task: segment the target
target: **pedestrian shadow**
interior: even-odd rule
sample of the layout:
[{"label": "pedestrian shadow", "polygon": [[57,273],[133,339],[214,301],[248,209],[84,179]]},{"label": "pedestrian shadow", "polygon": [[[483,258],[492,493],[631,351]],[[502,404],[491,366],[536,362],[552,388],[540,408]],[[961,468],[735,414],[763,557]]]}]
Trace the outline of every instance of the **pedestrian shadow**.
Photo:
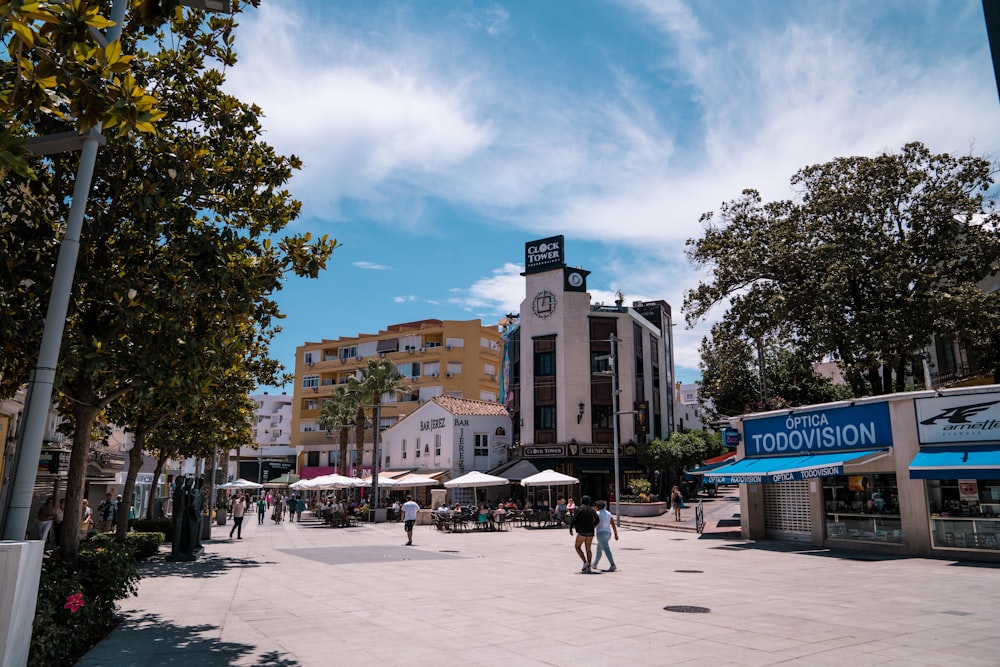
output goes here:
[{"label": "pedestrian shadow", "polygon": [[148,577],[159,577],[180,575],[198,578],[214,578],[234,569],[245,568],[254,568],[274,564],[274,561],[259,561],[249,558],[237,558],[204,553],[195,561],[168,561],[165,554],[154,557],[140,563],[140,574],[143,578]]},{"label": "pedestrian shadow", "polygon": [[125,614],[118,628],[79,661],[76,667],[89,667],[108,664],[130,665],[135,664],[154,664],[159,666],[182,665],[198,665],[202,667],[226,667],[254,655],[253,664],[271,667],[300,667],[299,661],[272,650],[255,656],[257,649],[252,644],[218,640],[218,627],[206,624],[186,625],[169,621],[154,613],[133,612]]}]

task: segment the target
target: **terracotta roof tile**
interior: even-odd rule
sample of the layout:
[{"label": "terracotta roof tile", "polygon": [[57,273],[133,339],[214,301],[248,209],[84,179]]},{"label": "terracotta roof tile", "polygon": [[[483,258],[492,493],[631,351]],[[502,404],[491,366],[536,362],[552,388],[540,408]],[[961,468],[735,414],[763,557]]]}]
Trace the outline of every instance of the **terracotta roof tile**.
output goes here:
[{"label": "terracotta roof tile", "polygon": [[508,416],[509,414],[506,408],[498,403],[447,396],[435,396],[432,400],[450,413],[456,415],[481,416]]}]

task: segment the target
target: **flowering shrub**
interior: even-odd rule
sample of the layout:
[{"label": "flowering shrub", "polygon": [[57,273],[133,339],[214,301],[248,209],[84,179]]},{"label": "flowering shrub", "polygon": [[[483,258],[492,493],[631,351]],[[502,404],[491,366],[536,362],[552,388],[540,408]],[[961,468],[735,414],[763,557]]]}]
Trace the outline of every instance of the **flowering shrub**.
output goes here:
[{"label": "flowering shrub", "polygon": [[651,489],[651,483],[647,480],[643,478],[635,478],[630,480],[628,486],[632,495],[639,496],[639,502],[649,502],[648,495]]},{"label": "flowering shrub", "polygon": [[135,594],[139,576],[135,557],[131,547],[103,537],[81,543],[78,563],[75,567],[64,561],[59,550],[48,551],[43,561],[32,634],[28,665],[32,666],[57,667],[61,665],[70,665],[113,627],[115,621],[116,601]]}]

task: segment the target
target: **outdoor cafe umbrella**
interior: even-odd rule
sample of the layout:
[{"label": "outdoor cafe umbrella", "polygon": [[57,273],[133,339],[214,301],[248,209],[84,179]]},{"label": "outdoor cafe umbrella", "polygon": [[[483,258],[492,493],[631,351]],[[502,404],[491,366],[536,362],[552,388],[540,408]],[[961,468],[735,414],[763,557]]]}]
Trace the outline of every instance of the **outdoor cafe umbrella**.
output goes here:
[{"label": "outdoor cafe umbrella", "polygon": [[565,486],[579,484],[579,479],[556,471],[551,469],[547,469],[543,471],[525,478],[521,480],[521,484],[526,487],[539,486],[544,486],[548,487],[549,499],[549,505],[552,506],[551,491],[551,486]]},{"label": "outdoor cafe umbrella", "polygon": [[219,488],[224,489],[258,489],[262,488],[262,485],[245,479],[239,478],[239,479],[220,485]]},{"label": "outdoor cafe umbrella", "polygon": [[477,471],[472,471],[443,483],[446,488],[473,488],[474,500],[477,496],[476,488],[483,487],[500,486],[510,484],[509,480],[505,478],[491,475]]},{"label": "outdoor cafe umbrella", "polygon": [[301,480],[290,485],[290,488],[305,490],[323,490],[349,488],[354,488],[365,484],[363,481],[357,478],[345,476],[333,473],[316,477],[311,479]]}]

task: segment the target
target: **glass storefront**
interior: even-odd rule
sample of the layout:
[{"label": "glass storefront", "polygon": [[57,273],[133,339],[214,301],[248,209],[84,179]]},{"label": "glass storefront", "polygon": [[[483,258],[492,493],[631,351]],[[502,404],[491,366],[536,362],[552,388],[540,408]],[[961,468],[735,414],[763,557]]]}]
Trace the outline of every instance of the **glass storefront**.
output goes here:
[{"label": "glass storefront", "polygon": [[902,535],[896,474],[843,475],[823,478],[823,490],[827,537],[833,539],[891,543],[902,543]]},{"label": "glass storefront", "polygon": [[935,548],[974,549],[997,550],[1000,539],[1000,480],[968,479],[952,480],[926,480],[931,526],[932,543]]}]

